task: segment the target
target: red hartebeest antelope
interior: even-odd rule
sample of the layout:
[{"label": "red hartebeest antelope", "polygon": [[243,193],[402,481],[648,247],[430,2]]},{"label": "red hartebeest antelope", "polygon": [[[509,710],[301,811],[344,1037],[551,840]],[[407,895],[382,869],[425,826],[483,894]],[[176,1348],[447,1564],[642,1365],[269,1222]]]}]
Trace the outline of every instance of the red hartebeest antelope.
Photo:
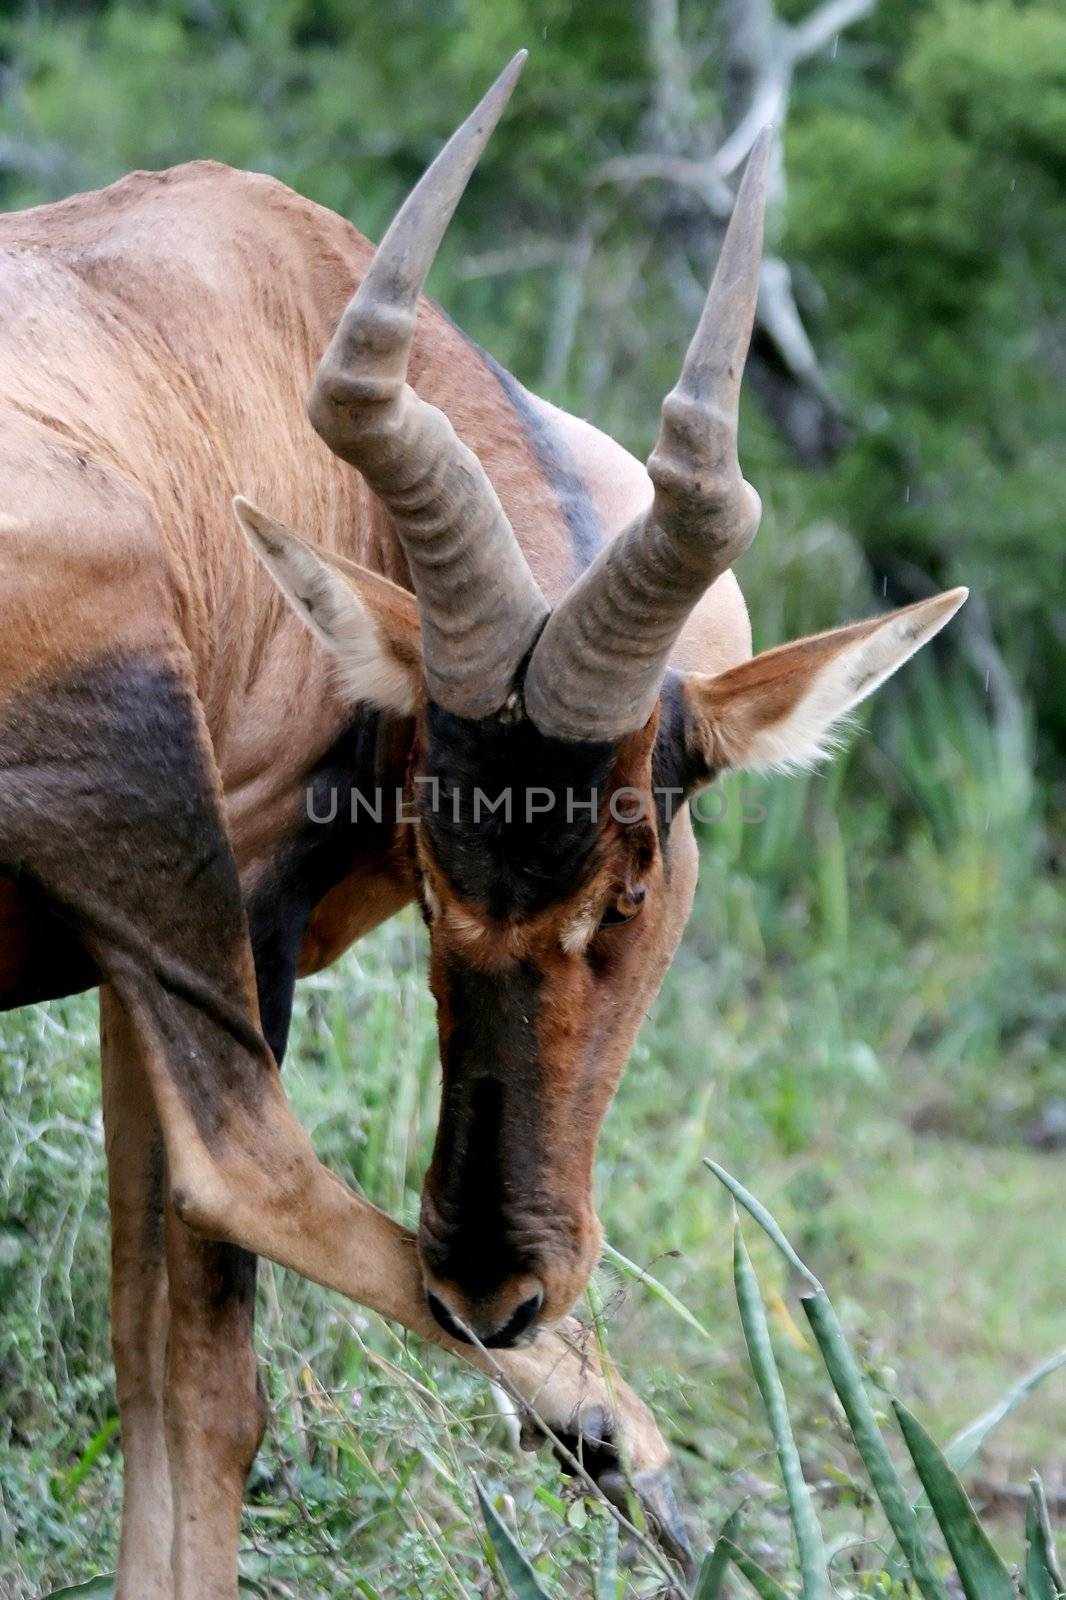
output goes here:
[{"label": "red hartebeest antelope", "polygon": [[[503,1374],[559,1428],[618,1441],[666,1521],[665,1446],[644,1406],[572,1346],[564,1320],[600,1248],[590,1182],[598,1125],[690,909],[697,855],[683,801],[727,767],[802,763],[820,754],[830,727],[947,622],[964,590],[751,658],[747,612],[728,567],[755,533],[760,503],[736,464],[738,391],[756,298],[767,138],[753,150],[706,306],[646,472],[611,440],[527,394],[419,295],[450,215],[517,77],[515,60],[416,186],[376,253],[350,226],[272,181],[205,163],[126,179],[107,190],[4,219],[2,233],[0,597],[0,1002],[11,1007],[100,983],[104,1098],[113,1232],[114,1353],[127,1470],[118,1594],[126,1600],[232,1600],[243,1483],[264,1427],[252,1348],[253,1257],[264,1254]],[[430,978],[439,1009],[443,1104],[415,1238],[319,1166],[278,1082],[294,983],[415,897],[429,926]],[[357,807],[349,799],[399,790],[415,822]],[[238,538],[229,504],[239,488],[315,537],[313,545],[240,499]]]}]

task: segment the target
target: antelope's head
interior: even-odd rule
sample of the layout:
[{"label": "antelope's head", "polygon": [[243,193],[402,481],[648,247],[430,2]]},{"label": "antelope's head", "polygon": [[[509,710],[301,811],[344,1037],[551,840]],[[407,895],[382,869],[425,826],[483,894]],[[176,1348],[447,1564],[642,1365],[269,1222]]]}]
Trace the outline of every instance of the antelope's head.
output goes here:
[{"label": "antelope's head", "polygon": [[357,467],[389,510],[408,564],[415,594],[317,549],[241,501],[237,512],[260,557],[308,623],[335,654],[353,696],[412,719],[411,788],[418,821],[407,829],[429,938],[444,1082],[439,1127],[423,1194],[419,1246],[428,1303],[448,1332],[510,1346],[564,1315],[585,1283],[601,1244],[592,1198],[593,1160],[601,1119],[689,915],[696,874],[696,850],[684,802],[728,768],[804,764],[822,754],[834,724],[931,637],[966,598],[960,590],[876,619],[790,644],[716,674],[674,672],[669,658],[701,597],[753,539],[761,503],[738,469],[738,391],[755,311],[769,138],[762,136],[750,158],[707,302],[648,464],[655,497],[550,610],[481,465],[443,416],[405,383],[419,293],[447,223],[518,74],[517,58],[445,148],[399,212],[321,362],[310,400],[311,421],[334,452]]}]

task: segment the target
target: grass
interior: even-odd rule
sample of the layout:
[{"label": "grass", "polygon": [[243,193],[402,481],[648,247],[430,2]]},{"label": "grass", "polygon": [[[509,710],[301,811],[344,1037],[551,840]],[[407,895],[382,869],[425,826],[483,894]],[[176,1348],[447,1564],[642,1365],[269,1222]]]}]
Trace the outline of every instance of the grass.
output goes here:
[{"label": "grass", "polygon": [[[699,1161],[708,1153],[742,1176],[776,1212],[808,1262],[833,1283],[838,1310],[871,1378],[902,1393],[941,1443],[1063,1340],[1066,1235],[1052,1217],[1065,1157],[1045,1145],[1066,1097],[1063,1057],[1063,886],[1048,873],[1041,810],[1009,736],[988,717],[980,693],[919,663],[879,710],[875,729],[823,775],[764,784],[765,821],[744,824],[739,804],[703,832],[704,865],[693,923],[608,1119],[599,1162],[600,1209],[612,1244],[663,1282],[711,1334],[709,1339],[612,1264],[597,1279],[613,1354],[666,1424],[702,1540],[745,1498],[745,1541],[758,1561],[781,1576],[790,1556],[783,1497],[735,1317],[727,1213]],[[488,1391],[465,1372],[314,1287],[266,1268],[258,1328],[275,1420],[251,1482],[243,1567],[278,1596],[460,1596],[493,1586],[474,1473],[552,1594],[590,1595],[603,1541],[602,1514],[567,1491],[549,1461],[511,1454]],[[16,1600],[113,1565],[120,1482],[106,1322],[106,1236],[93,1000],[83,998],[0,1021],[0,1597]],[[410,1222],[435,1120],[436,1067],[420,927],[406,914],[301,990],[286,1082],[324,1160]],[[803,1457],[830,1550],[870,1528],[873,1513],[780,1262],[751,1238]],[[1061,1428],[1066,1382],[1061,1372],[1001,1430],[977,1468],[1010,1551],[1020,1551],[1024,1510],[1012,1490],[1035,1465],[1053,1490],[1066,1474]],[[654,1593],[654,1576],[636,1568],[626,1593]]]}]

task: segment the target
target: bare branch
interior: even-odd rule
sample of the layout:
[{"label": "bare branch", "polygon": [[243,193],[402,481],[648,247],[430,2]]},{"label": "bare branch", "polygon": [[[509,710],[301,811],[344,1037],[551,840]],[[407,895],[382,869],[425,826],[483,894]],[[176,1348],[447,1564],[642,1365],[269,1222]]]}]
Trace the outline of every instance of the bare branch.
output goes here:
[{"label": "bare branch", "polygon": [[692,121],[692,91],[688,58],[681,41],[677,0],[649,0],[649,48],[653,64],[655,97],[654,132],[659,144],[668,151],[677,152],[682,148]]},{"label": "bare branch", "polygon": [[877,0],[825,0],[824,4],[802,22],[789,29],[787,35],[789,56],[794,65],[810,58],[830,43],[840,32],[871,14],[875,7]]},{"label": "bare branch", "polygon": [[790,73],[783,65],[766,74],[756,86],[749,109],[733,131],[718,149],[711,163],[714,173],[723,178],[735,172],[746,158],[755,140],[764,127],[783,123],[790,82]]},{"label": "bare branch", "polygon": [[715,217],[724,221],[732,213],[734,194],[708,163],[696,161],[686,157],[647,153],[613,158],[602,164],[592,175],[592,184],[629,184],[650,180],[666,181],[697,193]]},{"label": "bare branch", "polygon": [[572,240],[543,239],[530,236],[516,244],[465,256],[459,263],[456,270],[458,277],[468,281],[540,268],[565,266],[575,258],[575,247]]},{"label": "bare branch", "polygon": [[764,259],[760,276],[758,314],[759,324],[772,340],[787,368],[795,375],[804,378],[825,400],[829,397],[816,354],[804,327],[793,294],[791,272],[786,262],[777,256],[769,256]]}]

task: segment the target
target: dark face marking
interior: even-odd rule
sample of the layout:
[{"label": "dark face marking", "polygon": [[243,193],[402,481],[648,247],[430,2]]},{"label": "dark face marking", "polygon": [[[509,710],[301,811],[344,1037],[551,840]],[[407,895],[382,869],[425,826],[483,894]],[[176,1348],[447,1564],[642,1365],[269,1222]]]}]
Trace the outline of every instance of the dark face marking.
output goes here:
[{"label": "dark face marking", "polygon": [[439,1277],[457,1282],[474,1298],[489,1294],[513,1274],[536,1271],[541,1240],[530,1225],[536,1214],[542,1162],[542,1089],[537,1047],[541,978],[535,967],[520,963],[504,980],[481,973],[453,956],[446,963],[447,1022],[441,1043],[443,1082],[440,1122],[423,1198],[420,1242],[424,1263]]},{"label": "dark face marking", "polygon": [[[436,1146],[424,1193],[420,1247],[428,1294],[440,1300],[439,1320],[453,1313],[487,1336],[515,1339],[515,1316],[526,1325],[565,1314],[586,1280],[600,1244],[592,1193],[592,1166],[599,1127],[639,1024],[676,941],[692,881],[690,871],[665,873],[670,821],[650,809],[658,720],[616,744],[575,744],[545,739],[528,722],[503,715],[472,722],[429,706],[413,770],[437,780],[439,793],[423,792],[417,842],[431,942],[431,971],[437,1000],[444,1083]],[[513,811],[474,809],[477,790],[491,798],[508,790]],[[545,811],[526,813],[526,789],[542,791]],[[674,775],[666,742],[657,762],[664,777]],[[679,707],[668,736],[682,727]],[[585,804],[596,790],[596,810]]]},{"label": "dark face marking", "polygon": [[[591,872],[601,830],[587,803],[595,790],[601,808],[608,802],[605,787],[615,764],[614,744],[565,742],[542,736],[528,720],[507,721],[498,715],[476,720],[458,718],[431,703],[427,711],[425,776],[436,780],[439,788],[422,787],[419,801],[423,824],[433,854],[459,896],[494,917],[530,916],[569,896]],[[511,796],[510,820],[504,808],[488,809],[506,792]],[[527,811],[527,802],[544,810]]]},{"label": "dark face marking", "polygon": [[262,1037],[247,1010],[242,964],[246,927],[237,872],[208,775],[201,730],[187,691],[168,665],[136,656],[102,661],[18,697],[0,711],[0,872],[34,884],[124,1000],[154,1031],[181,1093],[206,1142],[217,1140],[227,1101],[256,1104],[266,1055]]}]

